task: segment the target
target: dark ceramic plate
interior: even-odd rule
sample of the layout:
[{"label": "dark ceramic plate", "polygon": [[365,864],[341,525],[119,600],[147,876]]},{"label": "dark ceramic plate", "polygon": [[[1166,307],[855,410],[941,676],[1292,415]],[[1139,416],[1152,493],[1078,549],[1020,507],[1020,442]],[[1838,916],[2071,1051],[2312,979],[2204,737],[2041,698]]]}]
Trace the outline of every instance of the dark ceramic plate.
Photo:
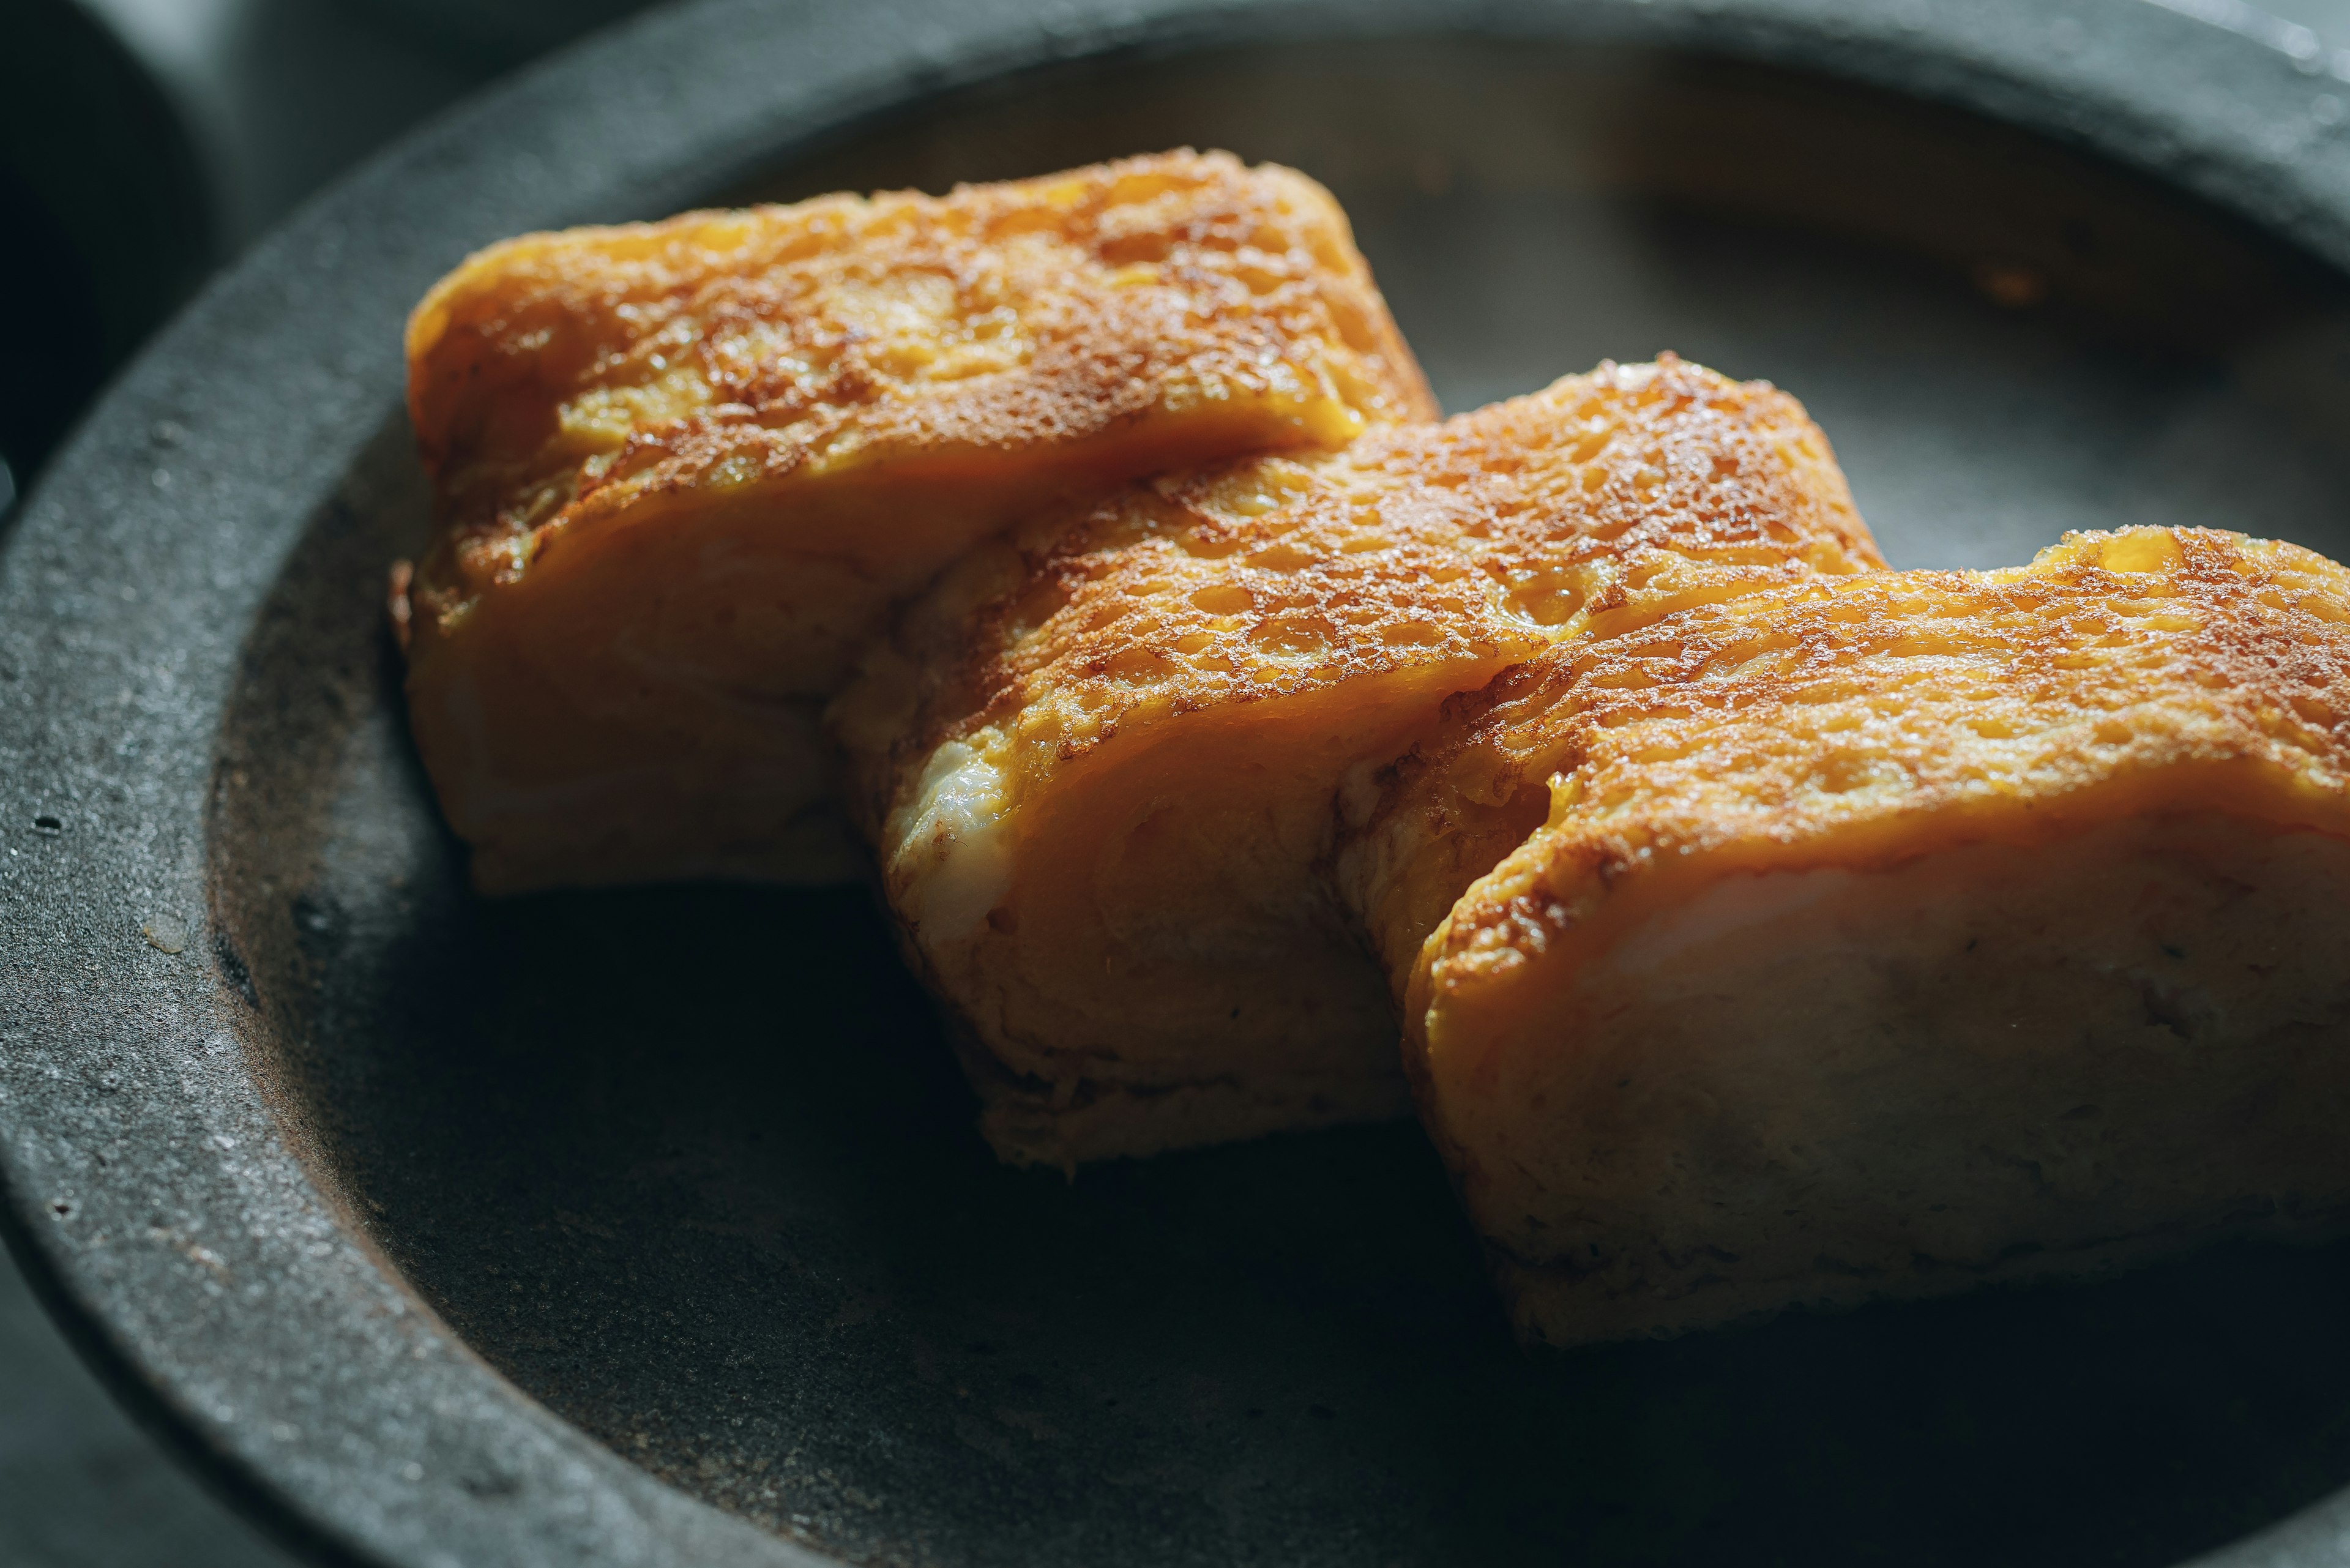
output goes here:
[{"label": "dark ceramic plate", "polygon": [[406,1565],[855,1562],[957,1564],[1638,1563],[2168,1563],[2233,1542],[2232,1563],[2337,1562],[2350,1539],[2349,1251],[2230,1247],[2093,1286],[2011,1291],[1570,1355],[1513,1348],[1435,1161],[1409,1125],[1290,1137],[1057,1177],[995,1167],[971,1129],[972,1106],[864,894],[707,888],[475,902],[407,747],[378,603],[384,563],[417,541],[425,503],[399,409],[401,312],[465,249],[516,230],[736,198],[1019,174],[1184,141],[1292,161],[1335,187],[1449,407],[1665,348],[1792,388],[1824,422],[1897,564],[2016,563],[2068,527],[2215,523],[2350,554],[2350,92],[2293,29],[2248,38],[2137,0],[1437,4],[822,4],[666,12],[523,78],[340,188],[211,290],[114,392],[29,506],[0,571],[0,1145],[13,1242],[100,1366],[227,1487],[321,1554]]}]

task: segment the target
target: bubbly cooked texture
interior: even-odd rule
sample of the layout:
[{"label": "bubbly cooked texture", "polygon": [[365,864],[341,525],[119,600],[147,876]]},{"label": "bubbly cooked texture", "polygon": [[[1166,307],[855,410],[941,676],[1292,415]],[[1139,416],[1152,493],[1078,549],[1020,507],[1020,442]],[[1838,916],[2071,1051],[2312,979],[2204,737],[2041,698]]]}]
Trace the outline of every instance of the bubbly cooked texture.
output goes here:
[{"label": "bubbly cooked texture", "polygon": [[1401,982],[1409,1062],[1422,1106],[1526,1334],[1560,1343],[1684,1329],[1794,1303],[1946,1291],[1986,1279],[2093,1269],[2237,1230],[2325,1234],[2350,1218],[2350,572],[2299,548],[2199,530],[2075,535],[2015,570],[1825,577],[1670,611],[1627,636],[1558,649],[1493,683],[1400,768],[1342,857],[1342,880]]},{"label": "bubbly cooked texture", "polygon": [[451,822],[475,847],[474,879],[488,891],[717,874],[798,877],[834,869],[809,809],[823,794],[816,716],[887,607],[1012,518],[1161,469],[1266,449],[1335,447],[1379,424],[1434,418],[1434,407],[1331,197],[1295,171],[1180,151],[1008,183],[684,215],[663,223],[523,236],[474,255],[425,297],[409,323],[410,410],[438,497],[435,538],[394,601],[409,636],[414,730]]},{"label": "bubbly cooked texture", "polygon": [[1604,642],[1676,605],[1880,565],[1824,439],[1792,398],[1667,358],[1654,366],[1613,367],[1437,425],[1377,431],[1335,454],[1263,458],[1136,485],[1090,509],[1043,518],[976,552],[915,606],[834,712],[913,957],[962,1020],[991,1140],[1008,1159],[1058,1164],[1398,1112],[1408,1104],[1384,981],[1324,877],[1341,785],[1407,752],[1446,700],[1549,648]]}]

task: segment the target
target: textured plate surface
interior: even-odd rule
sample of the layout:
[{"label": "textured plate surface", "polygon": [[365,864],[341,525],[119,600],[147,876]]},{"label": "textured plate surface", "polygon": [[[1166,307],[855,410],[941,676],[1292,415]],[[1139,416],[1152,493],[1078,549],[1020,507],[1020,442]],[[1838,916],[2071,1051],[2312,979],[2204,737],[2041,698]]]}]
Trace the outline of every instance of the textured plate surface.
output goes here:
[{"label": "textured plate surface", "polygon": [[383,562],[416,541],[424,501],[397,406],[399,314],[465,247],[525,226],[657,213],[699,201],[1012,175],[1186,140],[1296,163],[1334,186],[1450,408],[1664,348],[1791,388],[1825,423],[1897,565],[2019,562],[2066,527],[2217,523],[2350,554],[2349,158],[2334,94],[2280,56],[2147,5],[1657,4],[1077,8],[704,5],[658,17],[527,78],[341,190],[199,303],[60,461],[0,568],[1,1151],[16,1242],[121,1386],[280,1524],[322,1552],[408,1563],[848,1560],[954,1563],[1639,1562],[2170,1563],[2265,1529],[2237,1561],[2328,1561],[2350,1541],[2335,1489],[2350,1479],[2350,1251],[2229,1248],[2101,1284],[1815,1316],[1671,1343],[1527,1358],[1510,1346],[1435,1161],[1409,1126],[1292,1137],[1059,1177],[1001,1169],[865,895],[706,888],[473,901],[406,744],[378,607]]}]

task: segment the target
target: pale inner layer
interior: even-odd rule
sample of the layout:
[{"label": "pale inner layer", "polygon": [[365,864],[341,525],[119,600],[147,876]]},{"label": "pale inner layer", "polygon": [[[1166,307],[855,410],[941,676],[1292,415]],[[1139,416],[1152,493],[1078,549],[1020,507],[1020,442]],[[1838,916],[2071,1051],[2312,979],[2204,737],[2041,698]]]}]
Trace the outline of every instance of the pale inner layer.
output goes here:
[{"label": "pale inner layer", "polygon": [[1499,1255],[1522,1329],[1562,1344],[1672,1329],[1783,1305],[1943,1291],[1970,1279],[2081,1271],[2247,1228],[2326,1231],[2349,1216],[2350,1010],[2350,843],[2228,815],[2199,812],[2114,820],[2043,843],[1960,845],[1880,869],[1819,868],[1731,875],[1621,933],[1565,985],[1534,988],[1524,1012],[1452,1023],[1484,1033],[1482,1078],[1459,1082],[1437,1045],[1429,1066],[1447,1083],[1440,1135],[1461,1156],[1463,1190]]}]

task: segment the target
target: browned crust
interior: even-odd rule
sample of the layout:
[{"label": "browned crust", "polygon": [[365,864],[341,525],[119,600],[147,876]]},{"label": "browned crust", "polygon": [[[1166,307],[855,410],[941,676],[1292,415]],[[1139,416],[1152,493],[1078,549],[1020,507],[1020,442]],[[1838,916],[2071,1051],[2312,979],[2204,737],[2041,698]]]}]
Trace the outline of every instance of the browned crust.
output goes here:
[{"label": "browned crust", "polygon": [[[408,327],[410,411],[442,507],[442,539],[420,566],[419,606],[438,617],[522,571],[560,535],[643,505],[749,484],[770,487],[879,465],[981,472],[1012,452],[1084,443],[1159,406],[1172,388],[1260,388],[1287,377],[1376,421],[1434,418],[1435,406],[1327,192],[1294,171],[1186,150],[934,196],[909,192],[520,237],[472,257],[419,304]],[[595,452],[558,428],[561,409],[598,391],[631,395],[688,371],[702,389],[656,404]],[[1303,428],[1243,443],[1273,446],[1331,438],[1334,431]],[[893,335],[894,317],[920,305],[939,317]],[[1009,335],[1018,347],[991,359],[986,344]],[[983,373],[941,363],[976,353]]]},{"label": "browned crust", "polygon": [[[858,800],[881,852],[885,885],[931,981],[989,1053],[990,1137],[1016,1158],[1057,1147],[1123,1152],[1092,1125],[1157,1120],[1151,1108],[1217,1100],[1218,1137],[1332,1117],[1321,1104],[1402,1103],[1381,975],[1360,954],[1322,863],[1345,779],[1391,759],[1453,693],[1552,644],[1614,634],[1678,602],[1880,565],[1823,438],[1793,398],[1666,357],[1653,366],[1606,366],[1536,394],[1430,426],[1375,431],[1338,453],[1250,459],[1131,485],[1097,505],[1043,516],[969,558],[914,604],[831,715],[858,773]],[[1180,919],[1187,939],[1139,936]]]},{"label": "browned crust", "polygon": [[1328,192],[1293,171],[1182,151],[933,196],[854,196],[514,239],[473,257],[430,293],[410,322],[410,405],[437,500],[433,539],[392,599],[409,656],[411,726],[451,824],[473,845],[475,884],[484,891],[712,875],[826,881],[840,872],[812,711],[837,691],[893,605],[1016,518],[1103,492],[1137,474],[1263,450],[1339,446],[1370,426],[1434,417],[1434,405]]},{"label": "browned crust", "polygon": [[[2210,817],[2350,841],[2350,571],[2301,548],[2210,530],[2140,529],[2071,536],[2027,566],[1990,573],[1918,572],[1828,578],[1677,610],[1625,637],[1546,655],[1458,705],[1446,734],[1403,779],[1419,791],[1378,819],[1389,881],[1424,877],[1417,903],[1360,878],[1355,886],[1402,966],[1407,1064],[1427,1123],[1487,1239],[1548,1234],[1572,1217],[1529,1201],[1555,1181],[1488,1145],[1573,1081],[1579,1052],[1600,1047],[1555,1022],[1579,976],[1628,934],[1725,883],[1768,871],[1892,872],[1948,850],[2043,851],[2116,823]],[[1623,1299],[1592,1272],[1497,1250],[1496,1266],[1523,1331],[1565,1343],[1689,1328],[1803,1303],[1833,1303],[2120,1264],[2218,1233],[2152,1215],[2152,1229],[2008,1266],[1848,1279],[1805,1273],[1690,1295],[1720,1272],[1657,1257],[1659,1278]],[[2325,1232],[2341,1216],[2277,1216],[2280,1232]],[[1474,839],[1491,868],[1480,876],[1456,839]],[[1627,1230],[1617,1249],[1636,1262],[1641,1238]]]},{"label": "browned crust", "polygon": [[[2304,550],[2208,529],[2073,535],[2029,566],[1994,573],[1912,572],[1787,586],[1744,600],[1688,603],[1636,633],[1560,648],[1451,702],[1439,732],[1387,775],[1346,848],[1343,881],[1400,988],[1412,973],[1425,939],[1449,918],[1449,943],[1511,948],[1553,940],[1584,901],[1659,855],[1690,856],[1746,834],[1783,846],[1860,831],[1868,792],[1816,788],[1821,766],[1862,782],[1873,767],[1897,768],[1914,782],[1902,810],[1932,810],[1980,788],[1993,733],[2066,734],[2081,744],[2051,763],[2074,782],[2103,776],[2121,754],[2093,744],[2096,721],[2126,727],[2137,766],[2182,763],[2191,748],[2272,757],[2311,799],[2330,799],[2344,763],[2343,567]],[[1454,904],[1536,834],[1549,867],[1535,881],[1495,883]],[[2062,793],[2054,776],[1976,802],[2013,806]],[[1567,780],[1583,806],[1559,816],[1553,782]],[[1822,727],[1834,712],[1860,743],[1838,747]],[[1861,723],[1871,700],[1906,713]],[[2177,726],[2191,714],[2198,728],[2191,742]]]},{"label": "browned crust", "polygon": [[1456,757],[1485,747],[1526,775],[1564,775],[1565,789],[1545,828],[1452,910],[1435,961],[1456,988],[1568,942],[1615,888],[1663,864],[1710,864],[1735,849],[1743,864],[1866,864],[1992,832],[2094,788],[2106,815],[2127,809],[2135,788],[2168,792],[2172,774],[2211,775],[2216,805],[2281,823],[2350,833],[2350,571],[2300,547],[2209,529],[2141,530],[2071,535],[2027,566],[1992,573],[1908,572],[1806,585],[1667,617],[1641,633],[1529,664],[1495,683],[1449,744]]},{"label": "browned crust", "polygon": [[941,745],[1019,716],[1025,733],[1055,713],[1036,764],[1048,773],[1074,764],[1131,724],[1330,688],[1410,665],[1611,633],[1648,615],[1666,589],[1694,595],[1748,590],[1790,576],[1879,568],[1882,562],[1825,441],[1796,400],[1764,382],[1739,383],[1668,353],[1653,366],[1613,366],[1433,425],[1379,430],[1329,455],[1254,458],[1131,485],[1094,507],[1042,518],[951,575],[899,621],[894,668],[910,691],[854,693],[842,705],[884,711],[887,722],[850,723],[856,804],[877,834]]}]

